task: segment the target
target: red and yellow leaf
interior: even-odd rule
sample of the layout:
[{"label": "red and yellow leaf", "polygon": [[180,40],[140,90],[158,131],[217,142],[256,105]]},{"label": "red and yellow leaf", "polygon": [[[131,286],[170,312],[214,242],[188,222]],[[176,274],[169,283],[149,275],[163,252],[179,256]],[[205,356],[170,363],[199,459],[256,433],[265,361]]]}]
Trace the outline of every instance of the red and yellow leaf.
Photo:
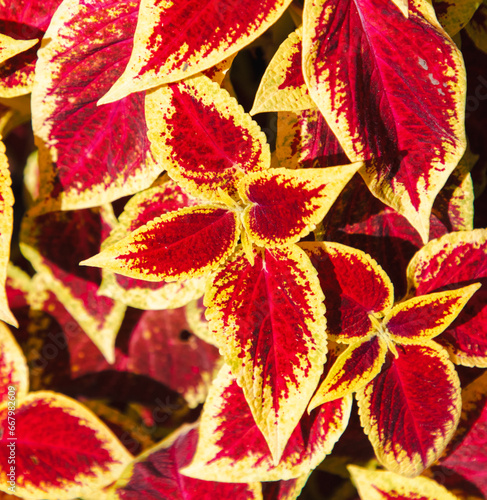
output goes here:
[{"label": "red and yellow leaf", "polygon": [[393,286],[389,278],[376,261],[362,251],[336,243],[326,242],[307,242],[299,244],[308,254],[313,265],[317,270],[321,287],[325,296],[327,327],[329,335],[336,341],[344,343],[352,343],[363,339],[373,332],[375,328],[369,317],[370,313],[386,311],[392,307],[393,301]]},{"label": "red and yellow leaf", "polygon": [[482,286],[475,294],[457,318],[448,329],[437,341],[446,347],[455,363],[467,366],[487,367],[487,338],[485,334],[487,321],[487,289],[485,283],[487,276],[487,230],[482,229],[451,233],[430,242],[415,254],[408,268],[408,277],[410,292],[421,295],[440,290],[456,288],[472,283],[480,282]]},{"label": "red and yellow leaf", "polygon": [[340,355],[332,366],[329,372],[313,397],[308,407],[308,412],[325,403],[343,397],[357,391],[363,387],[379,374],[385,361],[386,355],[388,351],[388,346],[379,336],[373,335],[372,337],[353,343]]},{"label": "red and yellow leaf", "polygon": [[[129,306],[147,310],[178,308],[203,295],[206,280],[202,277],[170,283],[164,282],[151,282],[114,274],[108,271],[104,271],[99,293],[120,301]],[[102,243],[102,249],[107,248],[121,240],[129,233],[144,225],[153,219],[179,209],[197,204],[197,200],[189,196],[177,185],[173,181],[169,180],[141,192],[132,197],[126,204],[117,224],[112,230],[109,237]]]},{"label": "red and yellow leaf", "polygon": [[185,208],[154,219],[145,224],[125,238],[91,258],[82,262],[81,265],[101,267],[125,276],[152,281],[174,281],[206,275],[224,262],[234,251],[240,233],[237,216],[234,212],[217,206],[209,205]]},{"label": "red and yellow leaf", "polygon": [[453,435],[459,420],[461,408],[460,383],[453,365],[449,360],[446,351],[432,341],[425,341],[421,344],[409,345],[397,345],[398,357],[389,356],[380,374],[356,394],[362,425],[374,448],[377,458],[387,469],[407,477],[415,477],[437,460]]},{"label": "red and yellow leaf", "polygon": [[0,63],[4,62],[8,59],[18,54],[27,50],[33,46],[38,42],[38,39],[28,40],[17,40],[8,36],[4,34],[0,34]]},{"label": "red and yellow leaf", "polygon": [[456,318],[474,294],[481,286],[481,284],[474,284],[467,287],[415,297],[393,307],[386,315],[383,320],[383,326],[387,329],[391,339],[402,344],[409,344],[433,338],[442,333]]},{"label": "red and yellow leaf", "polygon": [[288,440],[306,408],[319,380],[326,357],[326,327],[323,297],[315,271],[305,253],[297,245],[275,249],[254,253],[254,264],[250,264],[242,250],[215,275],[205,297],[206,313],[212,336],[243,390],[257,425],[265,437],[275,462],[279,461]]},{"label": "red and yellow leaf", "polygon": [[[409,14],[406,18],[398,7],[389,0],[313,0],[306,3],[303,16],[303,72],[311,95],[352,161],[371,160],[361,173],[374,195],[406,217],[420,234],[425,243],[428,239],[430,214],[434,199],[462,156],[466,145],[464,126],[465,73],[461,54],[437,22],[433,8],[429,3],[419,0],[409,2]],[[361,47],[351,52],[349,47]]]},{"label": "red and yellow leaf", "polygon": [[10,257],[10,246],[13,229],[13,210],[14,198],[11,186],[11,179],[8,162],[5,152],[5,144],[0,140],[0,319],[14,326],[18,327],[18,323],[10,310],[5,289],[7,276],[7,268]]},{"label": "red and yellow leaf", "polygon": [[[28,392],[29,382],[29,374],[26,360],[22,351],[15,339],[6,325],[0,322],[0,405],[9,401],[9,394],[12,394],[16,400],[20,400],[25,397]],[[13,391],[8,389],[13,387]]]},{"label": "red and yellow leaf", "polygon": [[305,474],[302,476],[288,480],[280,480],[276,482],[266,482],[262,483],[263,500],[297,500],[301,493],[303,488],[307,482],[309,474]]},{"label": "red and yellow leaf", "polygon": [[[120,474],[132,457],[103,423],[81,404],[60,394],[45,391],[31,393],[17,405],[15,413],[15,468],[16,480],[15,493],[23,498],[36,499],[55,498],[61,500],[68,500],[78,497],[92,498],[91,493],[113,482]],[[7,492],[9,487],[7,472],[11,469],[7,462],[8,454],[3,452],[0,456],[0,489]],[[7,411],[5,405],[0,410],[0,426],[5,431],[0,441],[3,450],[9,450],[8,445],[12,443],[7,436]]]},{"label": "red and yellow leaf", "polygon": [[190,465],[182,470],[183,474],[206,480],[216,481],[223,477],[227,480],[233,482],[289,480],[307,474],[319,464],[331,451],[348,424],[352,401],[351,396],[324,405],[318,410],[302,416],[287,443],[279,462],[275,464],[265,440],[255,422],[242,390],[238,385],[228,366],[224,366],[213,384],[203,411],[199,432],[199,439],[195,455]]},{"label": "red and yellow leaf", "polygon": [[425,477],[407,478],[391,472],[376,470],[369,470],[354,466],[348,466],[352,479],[359,492],[361,500],[459,500],[456,496],[449,492],[446,488],[432,480]]},{"label": "red and yellow leaf", "polygon": [[265,135],[259,127],[228,92],[205,76],[198,76],[181,82],[162,87],[146,95],[146,112],[149,135],[156,160],[164,167],[175,181],[194,196],[213,201],[220,201],[219,189],[224,190],[229,196],[236,197],[238,180],[246,173],[267,169],[270,164],[270,152]]},{"label": "red and yellow leaf", "polygon": [[123,70],[130,54],[140,0],[102,0],[94,2],[79,0],[65,0],[55,14],[45,36],[49,41],[40,50],[32,99],[33,127],[40,153],[39,158],[41,173],[41,198],[47,198],[46,210],[64,210],[98,206],[149,187],[164,168],[152,159],[144,112],[144,94],[136,94],[116,104],[97,107],[96,102],[110,87]]},{"label": "red and yellow leaf", "polygon": [[222,498],[232,498],[236,500],[262,500],[261,484],[257,483],[239,484],[220,481],[225,478],[220,475],[216,481],[205,481],[191,478],[181,474],[180,470],[189,464],[195,452],[198,436],[198,427],[186,425],[176,431],[163,441],[137,457],[126,469],[111,489],[113,500],[138,500],[142,498],[160,498],[166,500],[208,500]]},{"label": "red and yellow leaf", "polygon": [[154,0],[142,0],[135,34],[133,51],[124,73],[100,102],[105,103],[115,101],[133,92],[149,89],[165,83],[174,82],[193,75],[214,65],[243,48],[255,39],[274,23],[283,13],[291,0],[249,0],[244,5],[228,0],[214,0],[204,3],[194,0],[176,0],[171,3],[161,3]]},{"label": "red and yellow leaf", "polygon": [[273,247],[296,242],[315,228],[317,223],[321,221],[346,184],[363,164],[357,163],[323,169],[300,169],[296,170],[272,169],[247,175],[239,183],[239,193],[241,198],[247,206],[242,217],[243,225],[251,240],[258,246]]},{"label": "red and yellow leaf", "polygon": [[298,111],[311,109],[316,107],[309,94],[302,72],[302,52],[301,48],[302,40],[302,28],[298,28],[295,32],[292,32],[279,48],[267,68],[260,83],[250,114],[277,111]]}]

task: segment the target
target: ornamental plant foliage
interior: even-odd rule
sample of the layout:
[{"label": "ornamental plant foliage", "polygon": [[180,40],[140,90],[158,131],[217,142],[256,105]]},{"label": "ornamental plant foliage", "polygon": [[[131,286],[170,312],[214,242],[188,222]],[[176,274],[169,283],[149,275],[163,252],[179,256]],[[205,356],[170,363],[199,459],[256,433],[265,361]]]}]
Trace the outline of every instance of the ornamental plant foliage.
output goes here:
[{"label": "ornamental plant foliage", "polygon": [[[487,237],[485,210],[486,147],[487,3],[474,0],[254,0],[0,0],[0,418],[0,498],[44,499],[291,500],[481,499],[487,496]],[[267,63],[250,104],[245,102],[244,61],[257,55]],[[30,129],[36,144],[26,162],[19,163],[15,148],[27,148]]]}]

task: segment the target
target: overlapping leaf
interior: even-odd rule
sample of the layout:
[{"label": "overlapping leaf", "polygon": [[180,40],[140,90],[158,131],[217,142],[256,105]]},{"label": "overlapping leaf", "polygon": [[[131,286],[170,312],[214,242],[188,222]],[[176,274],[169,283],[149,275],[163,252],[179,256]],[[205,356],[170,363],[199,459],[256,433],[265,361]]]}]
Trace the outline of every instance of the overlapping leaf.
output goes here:
[{"label": "overlapping leaf", "polygon": [[303,251],[293,245],[276,249],[267,249],[260,253],[254,251],[254,263],[250,264],[242,250],[215,275],[205,298],[206,312],[212,335],[243,391],[257,425],[265,437],[275,462],[279,461],[287,442],[303,413],[320,377],[326,357],[326,340],[323,297],[315,271]]},{"label": "overlapping leaf", "polygon": [[430,479],[423,477],[418,477],[413,479],[400,476],[391,472],[369,470],[354,466],[349,466],[348,469],[359,492],[361,500],[408,500],[412,499],[431,500],[458,500],[458,498],[441,485]]},{"label": "overlapping leaf", "polygon": [[[41,391],[29,394],[18,404],[15,413],[16,494],[24,498],[36,499],[53,498],[68,500],[77,497],[90,497],[92,492],[113,482],[131,459],[131,455],[123,447],[107,427],[103,424],[89,411],[77,402],[59,394]],[[0,489],[8,492],[8,453],[2,453],[0,457]],[[5,431],[0,441],[3,449],[8,449],[6,405],[0,409],[0,427]]]},{"label": "overlapping leaf", "polygon": [[465,28],[466,32],[473,41],[478,48],[487,54],[487,43],[486,39],[487,27],[487,6],[486,2],[482,2]]},{"label": "overlapping leaf", "polygon": [[448,288],[457,288],[469,283],[480,282],[482,286],[448,330],[436,340],[447,348],[456,363],[468,366],[487,366],[487,337],[486,333],[487,309],[486,305],[487,291],[485,287],[485,281],[487,277],[487,269],[485,256],[487,249],[487,232],[481,228],[472,231],[458,232],[452,233],[432,241],[418,252],[411,261],[408,271],[408,279],[411,291],[418,295]]},{"label": "overlapping leaf", "polygon": [[[81,0],[65,0],[54,16],[46,35],[49,41],[40,51],[33,94],[33,125],[40,151],[42,197],[49,199],[46,209],[76,209],[100,205],[150,186],[163,168],[154,162],[151,156],[143,106],[144,94],[136,94],[115,104],[97,107],[96,102],[106,92],[121,73],[130,55],[139,4],[139,0],[85,2]],[[83,83],[80,92],[80,78]]]},{"label": "overlapping leaf", "polygon": [[265,440],[255,422],[242,390],[238,385],[228,366],[224,366],[220,372],[211,389],[203,411],[199,432],[198,446],[193,460],[189,466],[182,470],[183,474],[207,480],[217,480],[222,477],[232,482],[289,480],[307,474],[318,465],[331,450],[347,426],[352,404],[351,395],[323,406],[309,415],[306,413],[302,416],[287,443],[279,462],[275,465]]},{"label": "overlapping leaf", "polygon": [[193,0],[176,0],[170,4],[162,4],[153,0],[142,0],[140,8],[132,55],[125,71],[102,102],[112,102],[136,91],[144,90],[191,76],[214,65],[247,45],[261,34],[279,18],[290,3],[290,0],[249,0],[244,5],[228,0],[214,0],[204,3]]},{"label": "overlapping leaf", "polygon": [[111,229],[108,220],[110,216],[107,210],[84,209],[70,212],[54,212],[38,216],[34,211],[23,220],[21,231],[21,249],[34,268],[43,277],[46,288],[53,292],[97,346],[109,362],[114,362],[114,348],[115,338],[123,318],[126,306],[109,298],[99,296],[98,291],[102,276],[98,269],[89,269],[80,267],[79,262],[99,251],[101,242]]},{"label": "overlapping leaf", "polygon": [[136,500],[140,498],[163,498],[169,500],[209,500],[219,498],[233,498],[237,500],[262,500],[261,487],[259,483],[239,484],[220,481],[225,478],[220,475],[217,481],[203,481],[182,475],[179,471],[190,462],[194,454],[198,437],[198,427],[193,425],[182,427],[159,444],[140,455],[129,465],[112,489],[112,500]]},{"label": "overlapping leaf", "polygon": [[0,405],[9,401],[8,396],[11,392],[9,388],[13,387],[15,398],[19,400],[25,396],[28,392],[29,378],[27,364],[22,351],[7,326],[0,322]]},{"label": "overlapping leaf", "polygon": [[38,41],[37,39],[31,40],[15,40],[15,39],[3,34],[0,34],[0,64],[4,62],[8,59],[30,48],[35,45]]},{"label": "overlapping leaf", "polygon": [[[409,15],[405,16],[393,2],[382,0],[347,1],[314,0],[306,3],[303,16],[303,71],[311,96],[322,112],[351,160],[371,160],[361,173],[374,195],[406,217],[426,242],[428,238],[430,213],[434,199],[461,157],[465,148],[464,115],[465,74],[460,53],[443,31],[436,20],[432,6],[426,2],[409,2]],[[399,43],[403,50],[396,50]]]},{"label": "overlapping leaf", "polygon": [[472,17],[477,9],[481,4],[483,0],[435,0],[433,3],[438,20],[448,34],[452,37],[465,27]]},{"label": "overlapping leaf", "polygon": [[[172,308],[183,306],[192,300],[203,295],[205,283],[205,278],[197,278],[173,283],[161,282],[150,282],[119,275],[104,271],[99,293],[120,301],[130,306],[148,310]],[[128,233],[137,229],[154,218],[176,210],[196,204],[196,200],[190,197],[172,181],[167,181],[135,195],[124,207],[124,212],[120,215],[118,224],[112,230],[109,237],[102,243],[102,249],[108,247],[124,238]]]},{"label": "overlapping leaf", "polygon": [[297,478],[288,480],[282,480],[275,482],[268,482],[262,483],[263,500],[297,500],[310,475],[306,474]]},{"label": "overlapping leaf", "polygon": [[14,198],[11,186],[11,180],[7,158],[5,152],[5,144],[0,139],[0,319],[18,327],[17,321],[10,310],[7,299],[5,287],[7,276],[7,267],[10,256],[10,244],[13,228],[13,208]]},{"label": "overlapping leaf", "polygon": [[198,76],[178,83],[162,87],[146,95],[146,112],[150,138],[155,157],[168,171],[169,175],[190,193],[196,197],[213,201],[220,201],[218,189],[223,189],[229,196],[236,197],[238,179],[245,173],[267,169],[270,163],[270,154],[265,135],[251,118],[225,90],[205,76]]}]

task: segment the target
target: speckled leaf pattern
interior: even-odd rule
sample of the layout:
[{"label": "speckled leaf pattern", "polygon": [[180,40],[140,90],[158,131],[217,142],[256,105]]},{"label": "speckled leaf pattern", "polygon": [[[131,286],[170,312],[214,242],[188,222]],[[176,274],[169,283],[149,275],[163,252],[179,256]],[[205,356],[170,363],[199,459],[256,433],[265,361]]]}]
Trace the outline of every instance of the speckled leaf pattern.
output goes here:
[{"label": "speckled leaf pattern", "polygon": [[22,399],[28,393],[29,379],[29,374],[26,360],[22,351],[8,327],[0,321],[0,405],[9,401],[9,393],[14,395],[17,400]]},{"label": "speckled leaf pattern", "polygon": [[[99,293],[120,301],[129,306],[147,310],[154,310],[181,307],[194,299],[203,295],[206,281],[203,277],[168,283],[164,282],[152,282],[127,277],[104,270]],[[153,219],[165,214],[179,209],[197,204],[197,200],[187,195],[180,187],[170,180],[159,184],[141,192],[131,198],[126,204],[117,224],[112,230],[109,237],[102,244],[102,250],[123,239],[128,233],[137,229]]]},{"label": "speckled leaf pattern", "polygon": [[421,344],[397,346],[398,358],[390,354],[381,373],[356,394],[362,425],[372,444],[378,459],[387,469],[407,477],[414,477],[438,459],[454,433],[460,417],[461,405],[460,386],[458,376],[444,349],[432,341],[425,341]]},{"label": "speckled leaf pattern", "polygon": [[17,40],[6,35],[0,33],[0,63],[4,62],[8,59],[18,54],[27,50],[33,46],[38,42],[38,39],[28,40]]},{"label": "speckled leaf pattern", "polygon": [[[139,4],[139,0],[101,0],[96,2],[87,0],[65,0],[54,16],[46,35],[49,41],[40,51],[32,97],[33,127],[40,152],[41,190],[40,197],[50,200],[45,209],[76,209],[97,206],[149,187],[164,168],[153,161],[144,113],[144,94],[136,94],[115,104],[97,107],[97,100],[106,92],[121,73],[130,55]],[[80,93],[80,78],[83,78],[83,91]]]},{"label": "speckled leaf pattern", "polygon": [[14,326],[18,326],[18,322],[13,315],[9,307],[5,287],[7,276],[7,268],[10,257],[10,247],[13,228],[13,212],[14,196],[11,187],[11,179],[8,162],[5,152],[5,144],[0,140],[0,319]]},{"label": "speckled leaf pattern", "polygon": [[447,331],[436,340],[446,347],[455,363],[467,366],[487,367],[487,338],[485,325],[487,321],[487,290],[485,286],[485,279],[487,275],[487,232],[484,228],[475,230],[455,232],[431,241],[418,252],[411,261],[407,271],[410,293],[420,295],[448,288],[458,288],[467,284],[479,282],[483,285],[475,294]]},{"label": "speckled leaf pattern", "polygon": [[392,472],[376,470],[369,470],[354,466],[349,466],[348,469],[360,495],[361,500],[459,500],[456,496],[449,492],[446,488],[432,480],[425,477],[410,478],[406,478]]},{"label": "speckled leaf pattern", "polygon": [[275,169],[249,174],[240,181],[239,188],[240,197],[247,205],[242,217],[243,224],[252,242],[259,246],[272,247],[296,242],[315,228],[317,223],[321,221],[345,185],[363,164],[356,163],[324,169],[301,169],[295,170]]},{"label": "speckled leaf pattern", "polygon": [[302,28],[298,28],[295,32],[291,33],[281,45],[266,69],[259,86],[254,102],[251,114],[276,111],[293,111],[293,112],[315,108],[316,106],[309,94],[302,72],[302,52],[301,48],[302,40]]},{"label": "speckled leaf pattern", "polygon": [[305,253],[295,245],[276,249],[265,249],[262,253],[254,251],[254,263],[250,264],[242,250],[220,270],[216,273],[205,297],[206,313],[212,335],[243,390],[257,425],[265,437],[275,462],[279,461],[289,438],[300,419],[318,383],[326,357],[326,340],[323,298],[316,273]]},{"label": "speckled leaf pattern", "polygon": [[[314,0],[306,3],[303,16],[303,73],[311,94],[351,161],[371,160],[361,173],[374,195],[406,217],[420,234],[425,243],[428,239],[430,214],[434,199],[462,156],[466,145],[464,126],[465,71],[460,53],[438,24],[432,6],[421,0],[409,2],[409,14],[406,18],[393,2],[386,0]],[[404,40],[401,51],[396,50],[399,40]]]},{"label": "speckled leaf pattern", "polygon": [[144,90],[191,76],[212,66],[236,52],[259,36],[279,18],[291,2],[287,0],[250,0],[243,4],[229,0],[213,0],[203,3],[196,0],[176,0],[162,3],[155,0],[142,0],[135,34],[133,51],[124,73],[101,102],[110,102],[121,98],[135,91]]},{"label": "speckled leaf pattern", "polygon": [[[16,409],[16,494],[23,498],[36,499],[55,498],[61,500],[68,500],[78,497],[92,498],[91,493],[113,482],[120,474],[132,457],[119,442],[108,428],[92,413],[79,403],[63,395],[45,391],[31,393],[19,403]],[[0,488],[6,492],[8,483],[5,471],[9,470],[6,452],[0,455]],[[0,426],[5,430],[7,422],[6,406],[0,409]],[[0,443],[5,450],[8,443],[5,431]]]},{"label": "speckled leaf pattern", "polygon": [[[240,232],[236,213],[213,205],[184,208],[154,219],[143,225],[123,239],[91,258],[82,262],[83,265],[101,267],[125,276],[152,281],[174,281],[206,275],[225,261],[233,251],[237,243]],[[188,254],[188,248],[193,250]]]},{"label": "speckled leaf pattern", "polygon": [[223,366],[212,387],[203,411],[199,432],[198,446],[193,460],[189,466],[182,470],[183,474],[211,481],[224,477],[232,482],[289,480],[310,472],[330,453],[334,445],[345,429],[348,422],[352,403],[351,396],[326,404],[309,415],[305,412],[289,439],[279,462],[275,464],[265,440],[255,422],[242,390],[238,385],[228,366]]},{"label": "speckled leaf pattern", "polygon": [[238,180],[246,173],[267,169],[270,164],[270,152],[265,135],[260,128],[232,97],[216,83],[204,76],[197,76],[182,82],[161,87],[146,95],[146,112],[150,138],[155,157],[164,167],[175,181],[195,197],[220,202],[219,188],[232,197],[236,196]]},{"label": "speckled leaf pattern", "polygon": [[204,481],[187,477],[180,472],[191,460],[195,452],[199,431],[196,425],[185,425],[158,444],[137,457],[126,469],[112,488],[112,494],[109,498],[113,500],[137,500],[141,498],[164,498],[164,500],[211,500],[219,498],[226,498],[236,500],[263,500],[261,487],[260,483],[239,484],[228,482],[220,482],[224,479],[221,475],[217,481]]}]

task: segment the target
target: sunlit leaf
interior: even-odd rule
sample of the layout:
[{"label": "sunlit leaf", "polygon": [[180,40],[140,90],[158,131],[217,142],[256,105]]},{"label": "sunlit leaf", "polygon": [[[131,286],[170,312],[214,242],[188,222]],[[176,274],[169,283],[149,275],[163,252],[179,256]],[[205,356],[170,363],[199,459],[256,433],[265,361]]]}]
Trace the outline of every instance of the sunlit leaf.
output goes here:
[{"label": "sunlit leaf", "polygon": [[465,75],[461,54],[437,23],[432,5],[420,0],[409,2],[409,14],[407,18],[390,0],[361,0],[356,2],[323,0],[306,2],[303,17],[303,72],[311,95],[352,161],[371,160],[361,173],[374,195],[406,217],[426,243],[429,232],[429,219],[434,199],[462,156],[465,148],[464,115]]},{"label": "sunlit leaf", "polygon": [[147,89],[186,78],[212,66],[241,49],[259,36],[279,18],[290,3],[290,0],[249,0],[244,5],[228,0],[214,0],[204,3],[193,0],[176,0],[171,3],[160,3],[154,0],[142,0],[139,14],[132,55],[124,73],[101,102],[105,103],[117,100],[133,92]]},{"label": "sunlit leaf", "polygon": [[345,185],[363,164],[357,163],[350,165],[346,165],[324,169],[302,169],[296,170],[274,169],[250,174],[243,178],[239,185],[239,194],[247,205],[242,218],[244,226],[251,240],[258,246],[272,247],[296,242],[315,228],[317,223],[321,221]]},{"label": "sunlit leaf", "polygon": [[35,45],[38,41],[38,39],[30,40],[16,40],[4,34],[0,34],[0,63],[2,63],[8,59],[30,48]]},{"label": "sunlit leaf", "polygon": [[317,466],[332,449],[346,427],[351,409],[351,396],[322,406],[310,414],[304,414],[289,439],[279,462],[275,465],[265,440],[255,422],[242,390],[238,385],[228,366],[224,366],[213,384],[203,411],[199,432],[198,446],[193,460],[189,466],[182,470],[183,474],[207,480],[218,480],[223,477],[232,482],[289,480],[308,473]]},{"label": "sunlit leaf", "polygon": [[172,178],[194,196],[213,201],[220,201],[219,188],[223,189],[229,196],[236,196],[238,179],[248,172],[258,171],[268,168],[270,163],[270,154],[265,135],[259,127],[228,92],[205,76],[198,76],[178,83],[162,87],[146,95],[146,112],[150,138],[155,157],[164,167]]},{"label": "sunlit leaf", "polygon": [[[18,404],[15,414],[16,484],[16,493],[24,498],[41,499],[52,497],[60,500],[86,496],[90,498],[90,492],[107,485],[117,478],[131,457],[107,427],[78,402],[59,394],[41,391],[30,394]],[[7,491],[8,479],[5,471],[9,470],[6,452],[0,456],[1,471],[0,476],[0,489]],[[0,425],[5,431],[0,443],[4,449],[8,449],[6,406],[0,409]]]},{"label": "sunlit leaf", "polygon": [[326,357],[326,339],[323,297],[315,270],[302,250],[294,245],[277,249],[267,249],[260,253],[254,252],[254,263],[250,264],[242,250],[215,275],[205,297],[206,313],[212,336],[243,390],[255,421],[267,441],[275,462],[279,461],[289,438],[300,419],[318,383]]},{"label": "sunlit leaf", "polygon": [[459,379],[445,350],[432,341],[425,341],[421,344],[397,346],[398,357],[389,356],[381,373],[356,394],[362,424],[373,446],[378,459],[387,469],[407,477],[415,477],[439,458],[455,431],[460,416],[461,404]]}]

